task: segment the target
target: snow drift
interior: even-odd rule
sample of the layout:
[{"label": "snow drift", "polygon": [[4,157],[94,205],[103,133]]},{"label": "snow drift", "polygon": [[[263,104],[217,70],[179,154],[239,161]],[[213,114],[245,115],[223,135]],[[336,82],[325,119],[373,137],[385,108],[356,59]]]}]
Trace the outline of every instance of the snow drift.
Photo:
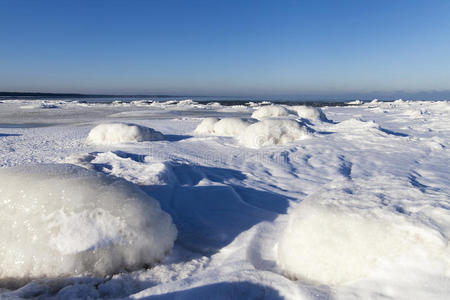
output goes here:
[{"label": "snow drift", "polygon": [[431,257],[440,257],[441,263],[449,259],[439,255],[444,255],[447,241],[437,232],[429,228],[422,227],[409,221],[404,217],[381,208],[363,209],[353,208],[331,204],[319,204],[306,201],[290,212],[289,223],[278,245],[278,266],[291,277],[305,279],[330,285],[346,283],[360,279],[368,275],[378,266],[385,265],[391,267],[401,260],[404,265],[409,261],[414,266],[417,261],[425,262]]},{"label": "snow drift", "polygon": [[150,128],[134,124],[118,123],[107,123],[98,125],[91,130],[87,138],[86,142],[89,144],[111,144],[131,142],[153,141],[165,139],[162,133]]},{"label": "snow drift", "polygon": [[306,126],[294,120],[287,120],[267,119],[251,125],[246,128],[238,137],[240,143],[245,146],[251,148],[257,148],[274,145],[283,145],[288,143],[294,141],[306,138],[308,135],[308,130]]},{"label": "snow drift", "polygon": [[225,118],[221,119],[215,118],[205,118],[197,127],[194,132],[195,134],[206,135],[231,136],[236,137],[242,132],[250,125],[254,123],[250,120],[248,120],[237,118]]},{"label": "snow drift", "polygon": [[285,117],[290,115],[290,111],[284,107],[283,106],[275,105],[268,105],[270,106],[265,106],[261,107],[255,111],[253,113],[251,117],[255,119],[262,120],[260,119],[279,117]]},{"label": "snow drift", "polygon": [[134,185],[118,178],[98,173],[69,164],[48,164],[0,169],[0,189],[1,193],[0,210],[0,232],[1,236],[0,259],[0,279],[10,278],[23,279],[36,277],[84,274],[104,275],[154,264],[161,260],[172,247],[177,234],[176,229],[169,215],[162,211],[157,201],[149,197]]}]

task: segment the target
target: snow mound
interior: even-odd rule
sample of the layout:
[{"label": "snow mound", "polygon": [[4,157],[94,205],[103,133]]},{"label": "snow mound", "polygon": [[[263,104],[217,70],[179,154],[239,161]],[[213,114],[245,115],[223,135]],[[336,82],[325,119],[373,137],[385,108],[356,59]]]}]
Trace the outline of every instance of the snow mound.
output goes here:
[{"label": "snow mound", "polygon": [[238,137],[240,143],[245,146],[251,148],[260,148],[265,146],[278,145],[283,145],[293,141],[300,140],[308,137],[308,128],[301,123],[294,120],[287,120],[267,119],[248,126]]},{"label": "snow mound", "polygon": [[290,115],[290,114],[289,110],[282,106],[276,105],[268,105],[270,106],[265,106],[261,107],[252,113],[251,117],[259,120],[267,118],[280,117],[285,117]]},{"label": "snow mound", "polygon": [[314,120],[329,121],[326,116],[320,108],[308,106],[293,106],[289,108],[296,113],[299,117],[304,118],[310,120]]},{"label": "snow mound", "polygon": [[87,138],[86,142],[89,144],[113,144],[131,142],[153,141],[165,139],[162,133],[150,128],[134,124],[118,123],[107,123],[98,125],[91,130]]},{"label": "snow mound", "polygon": [[315,204],[311,201],[304,201],[290,213],[289,222],[278,245],[278,257],[277,262],[280,268],[291,277],[305,279],[331,285],[340,284],[354,281],[365,277],[380,265],[391,266],[400,261],[409,261],[413,263],[418,260],[425,261],[430,257],[441,255],[446,252],[446,242],[439,233],[429,228],[421,227],[407,220],[403,216],[381,209],[372,209],[367,211],[348,208],[330,204],[326,205]]},{"label": "snow mound", "polygon": [[0,223],[1,244],[0,251],[0,279],[14,278],[19,279],[85,274],[105,275],[154,264],[161,260],[172,247],[177,234],[176,229],[169,215],[162,211],[157,201],[144,193],[136,186],[121,179],[67,164],[49,164],[0,169],[0,187],[1,193],[0,210],[1,214]]},{"label": "snow mound", "polygon": [[232,137],[238,136],[242,132],[250,125],[254,123],[250,120],[248,120],[237,118],[225,118],[221,119],[215,118],[206,118],[198,125],[194,132],[195,134],[204,135],[213,134],[211,135],[226,136],[234,136]]}]

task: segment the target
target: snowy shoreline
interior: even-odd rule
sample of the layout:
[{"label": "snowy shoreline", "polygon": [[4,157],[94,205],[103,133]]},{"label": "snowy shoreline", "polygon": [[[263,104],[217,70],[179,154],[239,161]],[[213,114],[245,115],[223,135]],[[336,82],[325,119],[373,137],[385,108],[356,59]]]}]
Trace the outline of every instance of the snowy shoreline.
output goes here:
[{"label": "snowy shoreline", "polygon": [[[116,102],[108,104],[42,100],[3,100],[0,104],[0,167],[5,168],[45,164],[74,164],[95,174],[123,180],[157,201],[162,210],[171,217],[178,233],[173,249],[161,261],[161,255],[170,245],[170,237],[156,255],[158,264],[126,271],[122,264],[106,277],[83,272],[69,276],[52,276],[41,270],[42,278],[16,285],[10,283],[21,279],[20,268],[8,275],[6,268],[0,271],[0,298],[54,297],[131,298],[199,298],[340,299],[380,298],[405,299],[446,299],[450,291],[450,255],[448,243],[450,235],[450,181],[448,167],[450,160],[450,101],[407,101],[355,103],[344,106],[324,106],[321,111],[308,111],[304,108],[270,103],[226,106],[219,103],[202,104],[191,100],[168,102],[135,101],[130,103]],[[127,124],[101,130],[85,142],[91,131],[98,124]],[[3,238],[0,257],[5,260],[14,248]],[[56,249],[75,241],[61,234]],[[0,185],[2,198],[7,184],[5,180]],[[101,231],[109,240],[118,235]],[[18,190],[27,183],[15,181]],[[84,250],[97,247],[94,240]],[[10,230],[8,222],[3,220],[5,230]],[[90,218],[82,226],[90,226]]]}]

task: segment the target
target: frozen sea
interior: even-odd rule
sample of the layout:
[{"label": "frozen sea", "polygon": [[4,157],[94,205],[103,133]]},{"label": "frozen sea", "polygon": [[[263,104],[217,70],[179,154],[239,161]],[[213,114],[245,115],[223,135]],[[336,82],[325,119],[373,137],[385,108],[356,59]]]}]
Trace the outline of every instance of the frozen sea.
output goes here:
[{"label": "frozen sea", "polygon": [[66,299],[70,298],[193,299],[448,299],[450,292],[450,151],[450,101],[432,101],[354,102],[341,107],[321,102],[319,110],[279,103],[235,102],[226,105],[218,99],[203,102],[179,99],[133,99],[113,102],[28,99],[8,99],[0,102],[0,298]]}]

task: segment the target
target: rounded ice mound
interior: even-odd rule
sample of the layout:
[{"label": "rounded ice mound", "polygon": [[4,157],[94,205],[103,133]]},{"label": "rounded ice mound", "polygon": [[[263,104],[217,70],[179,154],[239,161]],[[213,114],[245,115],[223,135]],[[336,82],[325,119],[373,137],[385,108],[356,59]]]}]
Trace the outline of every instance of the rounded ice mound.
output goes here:
[{"label": "rounded ice mound", "polygon": [[269,106],[264,106],[254,111],[251,117],[255,119],[262,120],[260,119],[279,117],[285,117],[290,115],[290,114],[289,110],[282,106],[278,105],[267,105]]},{"label": "rounded ice mound", "polygon": [[127,181],[68,164],[44,164],[0,169],[0,246],[0,279],[22,279],[83,274],[105,275],[154,264],[161,260],[172,247],[177,233],[170,216],[161,210],[158,202]]},{"label": "rounded ice mound", "polygon": [[214,126],[214,132],[216,135],[225,136],[237,136],[244,131],[247,127],[253,123],[251,121],[238,118],[224,118],[215,123]]},{"label": "rounded ice mound", "polygon": [[89,144],[113,144],[131,142],[153,141],[165,139],[162,133],[150,128],[134,124],[118,123],[106,123],[104,124],[100,124],[93,128],[90,132],[87,138],[86,142]]},{"label": "rounded ice mound", "polygon": [[341,284],[354,281],[365,277],[378,266],[384,264],[391,266],[400,260],[404,263],[408,260],[413,263],[417,260],[425,260],[440,253],[445,253],[446,241],[435,231],[418,226],[398,215],[381,209],[363,212],[328,204],[315,204],[311,201],[305,201],[289,213],[289,222],[279,242],[277,264],[289,277],[305,279],[329,285]]},{"label": "rounded ice mound", "polygon": [[283,145],[293,141],[304,139],[309,135],[307,127],[300,123],[294,120],[267,119],[248,126],[238,137],[240,143],[245,146],[251,148],[260,148],[265,146],[278,145]]},{"label": "rounded ice mound", "polygon": [[328,121],[327,117],[326,116],[321,109],[317,107],[307,106],[293,106],[289,108],[296,113],[299,117],[304,118],[309,120],[313,120]]},{"label": "rounded ice mound", "polygon": [[194,132],[194,133],[199,134],[209,134],[221,136],[237,136],[246,129],[250,125],[254,123],[250,120],[248,120],[237,118],[225,118],[221,119],[215,118],[206,118],[198,125]]}]

